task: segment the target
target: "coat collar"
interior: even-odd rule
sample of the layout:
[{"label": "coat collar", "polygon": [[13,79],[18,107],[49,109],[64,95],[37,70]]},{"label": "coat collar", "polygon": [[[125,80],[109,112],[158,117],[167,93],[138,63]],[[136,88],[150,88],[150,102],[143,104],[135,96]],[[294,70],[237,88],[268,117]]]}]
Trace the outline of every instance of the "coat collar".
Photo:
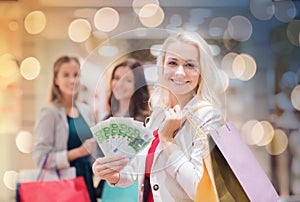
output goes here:
[{"label": "coat collar", "polygon": [[[81,103],[76,102],[75,105],[75,106],[78,110],[80,114],[86,122],[86,123],[90,123],[89,119],[88,118],[87,113],[84,111],[83,106]],[[53,104],[53,107],[54,105],[57,109],[60,117],[66,122],[67,122],[67,114],[65,108],[62,106],[57,106]]]}]

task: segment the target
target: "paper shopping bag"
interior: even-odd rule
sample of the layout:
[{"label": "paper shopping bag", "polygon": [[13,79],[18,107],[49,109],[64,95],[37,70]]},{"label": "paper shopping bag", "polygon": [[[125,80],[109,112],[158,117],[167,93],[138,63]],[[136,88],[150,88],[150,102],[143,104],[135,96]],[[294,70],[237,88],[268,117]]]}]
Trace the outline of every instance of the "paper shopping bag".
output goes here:
[{"label": "paper shopping bag", "polygon": [[[212,159],[212,165],[215,170],[217,164],[220,166],[228,164],[230,168],[226,173],[224,173],[225,169],[219,168],[219,173],[223,171],[223,176],[229,176],[231,171],[235,175],[236,179],[243,189],[250,201],[259,202],[276,202],[279,198],[277,193],[272,184],[248,147],[242,139],[240,135],[237,130],[232,123],[229,122],[217,130],[211,132],[210,134],[217,147],[213,148],[211,155]],[[227,191],[232,193],[236,191],[229,188]],[[215,176],[215,183],[218,184],[218,180]],[[224,178],[222,178],[223,181],[228,181]],[[216,174],[216,169],[213,173]],[[220,193],[218,189],[218,194]],[[242,198],[243,193],[241,193]]]},{"label": "paper shopping bag", "polygon": [[211,137],[210,139],[209,137],[209,147],[211,151],[210,153],[211,161],[211,168],[215,185],[216,190],[218,197],[218,201],[223,202],[235,202],[237,201],[248,202],[250,201],[245,192],[229,165],[217,146],[215,144]]},{"label": "paper shopping bag", "polygon": [[80,202],[90,202],[90,200],[86,185],[83,177],[81,176],[76,178],[70,179],[63,179],[52,181],[42,181],[28,182],[20,183],[19,191],[20,197],[20,202],[75,202],[73,201]]},{"label": "paper shopping bag", "polygon": [[203,175],[198,185],[197,190],[196,196],[194,202],[202,202],[206,201],[211,202],[237,202],[235,201],[250,202],[242,187],[236,178],[232,171],[230,167],[222,155],[220,151],[211,138],[209,138],[209,146],[211,149],[210,155],[206,156],[203,161],[204,169]]},{"label": "paper shopping bag", "polygon": [[196,196],[194,202],[202,202],[206,201],[211,202],[218,202],[218,195],[214,187],[215,186],[214,183],[213,179],[209,176],[207,168],[205,161],[203,161],[204,168],[203,175],[198,185],[197,190]]}]

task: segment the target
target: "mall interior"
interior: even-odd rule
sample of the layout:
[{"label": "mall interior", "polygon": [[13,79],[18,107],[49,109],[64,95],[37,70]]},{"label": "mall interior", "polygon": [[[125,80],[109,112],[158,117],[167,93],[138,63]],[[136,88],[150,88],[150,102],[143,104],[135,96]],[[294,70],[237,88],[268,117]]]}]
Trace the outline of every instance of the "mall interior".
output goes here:
[{"label": "mall interior", "polygon": [[20,0],[0,0],[0,157],[0,201],[7,202],[15,201],[16,183],[20,180],[19,171],[27,169],[38,169],[32,159],[35,122],[40,109],[47,104],[52,78],[52,69],[54,61],[62,55],[78,56],[81,63],[81,78],[82,90],[78,98],[92,106],[97,121],[101,120],[106,114],[106,91],[108,75],[112,65],[129,57],[143,61],[146,79],[151,87],[157,80],[156,56],[165,38],[172,33],[187,31],[197,32],[208,42],[215,61],[222,74],[226,120],[233,123],[265,172],[283,201],[300,201],[300,0],[183,0]]}]

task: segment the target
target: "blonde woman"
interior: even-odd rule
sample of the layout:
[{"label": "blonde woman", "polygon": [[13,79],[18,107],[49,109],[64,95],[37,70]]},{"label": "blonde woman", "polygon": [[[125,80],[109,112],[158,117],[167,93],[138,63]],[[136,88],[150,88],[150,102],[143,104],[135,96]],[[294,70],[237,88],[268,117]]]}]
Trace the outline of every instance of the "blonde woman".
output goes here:
[{"label": "blonde woman", "polygon": [[89,193],[92,202],[96,202],[96,197],[92,179],[92,168],[90,162],[90,153],[95,151],[96,147],[96,143],[89,128],[94,125],[94,121],[92,112],[88,106],[82,103],[76,102],[80,87],[79,79],[80,65],[78,58],[66,56],[62,56],[55,61],[53,69],[53,79],[50,96],[50,102],[47,106],[42,108],[36,121],[34,135],[34,150],[33,157],[37,165],[41,166],[47,154],[49,159],[51,159],[49,168],[63,169],[72,166],[76,167],[76,175],[84,177]]},{"label": "blonde woman", "polygon": [[162,201],[178,201],[176,202],[194,201],[196,194],[198,185],[204,173],[204,158],[208,149],[207,140],[200,137],[195,127],[191,122],[187,120],[187,116],[192,116],[198,120],[198,126],[205,132],[221,126],[222,117],[217,109],[221,103],[218,94],[221,88],[216,68],[206,42],[196,33],[180,33],[170,37],[164,42],[161,55],[157,58],[157,65],[161,68],[159,81],[150,99],[153,111],[148,122],[147,127],[154,131],[154,140],[146,149],[129,162],[124,156],[114,156],[98,158],[93,165],[93,170],[94,174],[107,181],[113,186],[128,186],[138,179],[139,185],[139,201],[155,202]]}]

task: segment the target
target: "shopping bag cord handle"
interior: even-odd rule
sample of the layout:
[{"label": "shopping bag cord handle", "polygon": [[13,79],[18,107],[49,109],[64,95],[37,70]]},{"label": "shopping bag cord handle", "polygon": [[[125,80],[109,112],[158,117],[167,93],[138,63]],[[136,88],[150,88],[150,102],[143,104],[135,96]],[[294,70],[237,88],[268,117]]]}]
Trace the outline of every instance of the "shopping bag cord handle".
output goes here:
[{"label": "shopping bag cord handle", "polygon": [[[47,153],[44,160],[38,175],[37,177],[37,181],[41,181],[39,180],[43,181],[47,170],[48,170],[48,167],[51,161],[51,156],[49,159],[49,154]],[[57,169],[55,169],[56,173],[58,177],[58,179],[61,179],[62,177],[61,172]]]}]

